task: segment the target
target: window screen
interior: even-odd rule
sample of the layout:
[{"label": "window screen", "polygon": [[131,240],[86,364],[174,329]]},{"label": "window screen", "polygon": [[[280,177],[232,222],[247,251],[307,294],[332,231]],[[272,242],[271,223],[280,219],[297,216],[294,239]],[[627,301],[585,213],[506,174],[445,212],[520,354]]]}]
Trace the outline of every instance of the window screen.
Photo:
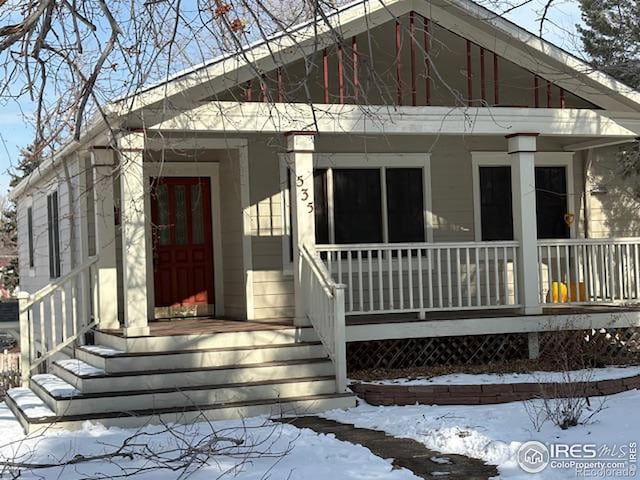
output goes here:
[{"label": "window screen", "polygon": [[48,229],[49,251],[49,259],[50,277],[55,278],[59,277],[61,272],[61,268],[59,236],[59,225],[58,202],[58,193],[55,192],[47,196]]},{"label": "window screen", "polygon": [[33,226],[33,214],[32,207],[27,208],[27,220],[28,242],[28,253],[29,267],[32,268],[34,267],[34,249]]},{"label": "window screen", "polygon": [[566,171],[565,167],[535,167],[536,185],[537,219],[537,231],[539,239],[569,238],[570,234],[570,230],[563,217],[567,211],[567,204]]},{"label": "window screen", "polygon": [[335,241],[340,244],[357,243],[377,243],[383,241],[382,230],[380,169],[337,169],[333,171],[334,189],[334,205]]},{"label": "window screen", "polygon": [[513,240],[512,190],[511,185],[511,168],[507,166],[491,166],[489,167],[480,167],[479,171],[481,214],[481,229],[483,241]]},{"label": "window screen", "polygon": [[388,235],[390,243],[399,242],[421,242],[425,240],[424,219],[423,172],[421,168],[387,168],[386,173],[387,207],[388,217]]},{"label": "window screen", "polygon": [[330,244],[329,225],[329,217],[327,197],[327,177],[325,169],[314,170],[314,201],[315,223],[316,244]]}]

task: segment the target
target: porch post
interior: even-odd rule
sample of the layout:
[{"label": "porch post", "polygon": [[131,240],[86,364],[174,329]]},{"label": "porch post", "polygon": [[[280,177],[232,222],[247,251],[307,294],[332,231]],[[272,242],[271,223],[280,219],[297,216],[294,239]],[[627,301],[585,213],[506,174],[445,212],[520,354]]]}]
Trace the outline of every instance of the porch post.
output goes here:
[{"label": "porch post", "polygon": [[124,336],[142,336],[149,335],[147,299],[147,270],[145,224],[145,197],[147,190],[143,170],[144,135],[140,133],[128,133],[119,138],[120,168],[119,176],[121,197],[120,201],[121,221],[124,307]]},{"label": "porch post", "polygon": [[98,258],[96,266],[98,279],[98,316],[100,329],[112,329],[119,328],[118,316],[116,250],[115,212],[113,175],[115,167],[115,152],[110,149],[94,149],[91,153],[91,166],[93,170],[94,185],[93,186],[96,241],[96,247]]},{"label": "porch post", "polygon": [[294,256],[294,277],[295,315],[294,324],[299,325],[309,325],[309,321],[306,317],[301,287],[300,255],[299,248],[303,245],[315,245],[314,183],[313,172],[314,132],[294,132],[286,134],[289,167],[291,171],[292,186],[290,185],[291,192],[292,222],[292,233]]},{"label": "porch post", "polygon": [[507,135],[508,145],[508,151],[511,165],[514,229],[514,237],[519,243],[517,262],[517,273],[519,301],[523,306],[523,314],[536,314],[542,311],[539,297],[538,272],[537,233],[535,175],[535,163],[536,141],[537,134],[529,133]]}]

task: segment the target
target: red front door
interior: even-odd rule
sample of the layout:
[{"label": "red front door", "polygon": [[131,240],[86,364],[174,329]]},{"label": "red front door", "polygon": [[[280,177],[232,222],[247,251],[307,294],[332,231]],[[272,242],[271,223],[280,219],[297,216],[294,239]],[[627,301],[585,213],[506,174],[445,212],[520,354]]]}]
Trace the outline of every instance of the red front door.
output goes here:
[{"label": "red front door", "polygon": [[214,314],[214,301],[211,203],[210,178],[190,177],[162,177],[152,179],[151,200],[153,243],[154,284],[155,296],[155,317],[207,315]]}]

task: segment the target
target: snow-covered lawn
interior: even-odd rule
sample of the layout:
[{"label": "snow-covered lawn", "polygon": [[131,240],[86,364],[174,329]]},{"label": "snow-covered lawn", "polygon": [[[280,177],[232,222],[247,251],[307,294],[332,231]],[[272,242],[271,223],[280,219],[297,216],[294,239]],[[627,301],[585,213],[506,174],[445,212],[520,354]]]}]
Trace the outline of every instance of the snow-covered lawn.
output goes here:
[{"label": "snow-covered lawn", "polygon": [[[640,429],[640,391],[635,390],[606,397],[605,409],[587,425],[578,426],[565,431],[547,422],[538,433],[533,426],[523,402],[481,406],[431,406],[377,407],[364,404],[347,411],[334,411],[323,414],[328,418],[386,432],[392,436],[412,438],[432,449],[447,453],[457,453],[481,459],[498,466],[500,478],[529,480],[533,478],[558,479],[576,478],[574,470],[546,470],[537,476],[522,472],[515,460],[515,454],[522,443],[533,439],[546,443],[564,443],[589,442],[597,444],[619,445],[638,440]],[[367,448],[338,441],[331,435],[320,435],[308,430],[270,422],[262,418],[251,418],[244,421],[215,422],[211,426],[223,436],[245,438],[245,445],[232,450],[233,455],[213,457],[209,464],[189,477],[195,480],[223,478],[312,480],[371,479],[405,480],[417,478],[408,470],[393,470],[390,461],[374,456]],[[133,430],[107,429],[98,424],[87,423],[82,431],[53,433],[26,439],[16,420],[4,404],[0,405],[0,459],[33,463],[55,463],[78,454],[91,455],[112,451],[135,432]],[[98,461],[63,468],[53,468],[26,474],[21,478],[111,478],[153,465],[137,456],[134,460]],[[156,434],[163,427],[146,427],[138,443],[149,444],[152,450],[166,452],[177,445],[180,441],[168,433]],[[210,425],[202,423],[184,427],[176,427],[189,444],[199,440],[212,431]],[[145,480],[182,478],[176,471],[152,469],[134,477]]]},{"label": "snow-covered lawn", "polygon": [[[640,403],[640,391],[634,390],[606,397],[603,410],[588,424],[563,430],[547,422],[538,433],[533,427],[523,401],[496,405],[464,406],[401,406],[381,407],[362,405],[347,411],[328,411],[324,416],[334,420],[352,423],[359,427],[381,430],[394,436],[415,439],[429,448],[448,453],[457,453],[481,459],[498,466],[500,478],[531,480],[533,478],[556,479],[576,479],[575,470],[546,470],[537,476],[521,471],[515,460],[515,454],[522,443],[531,440],[537,440],[546,443],[587,443],[619,445],[640,440],[640,417],[638,410]],[[600,403],[594,398],[594,407]]]},{"label": "snow-covered lawn", "polygon": [[[244,421],[220,421],[210,425],[224,437],[245,438],[247,446],[232,449],[233,456],[213,456],[208,465],[189,476],[169,470],[156,470],[153,463],[139,459],[130,460],[96,461],[84,464],[23,473],[20,478],[32,479],[105,479],[123,477],[145,480],[165,480],[183,478],[194,480],[236,479],[247,480],[267,479],[272,480],[382,479],[397,480],[417,480],[409,470],[392,470],[391,461],[374,456],[367,448],[341,442],[331,436],[319,435],[309,430],[301,430],[291,426],[267,422],[262,418],[251,418]],[[69,459],[78,454],[93,455],[113,451],[136,431],[112,428],[106,429],[100,425],[87,423],[82,431],[50,433],[26,439],[12,412],[1,402],[0,414],[0,461],[19,461],[33,463],[56,463],[63,459]],[[150,435],[138,438],[137,443],[147,444],[156,451],[167,452],[179,444],[169,433],[155,434],[163,428],[149,426],[143,430]],[[176,427],[176,431],[182,434],[188,443],[193,444],[212,432],[209,424],[202,423],[184,427]],[[152,469],[144,473],[136,473],[132,478],[125,475],[141,469]],[[166,453],[167,458],[175,456],[176,452]]]}]

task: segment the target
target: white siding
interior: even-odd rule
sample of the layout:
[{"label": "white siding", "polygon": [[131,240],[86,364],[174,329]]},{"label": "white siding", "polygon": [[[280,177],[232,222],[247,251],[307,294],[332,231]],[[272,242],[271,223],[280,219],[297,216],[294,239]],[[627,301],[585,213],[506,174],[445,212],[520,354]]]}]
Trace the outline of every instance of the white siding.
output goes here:
[{"label": "white siding", "polygon": [[589,229],[592,237],[596,238],[612,236],[640,236],[640,200],[634,196],[634,192],[640,192],[640,181],[638,177],[622,178],[620,164],[617,158],[619,147],[614,146],[594,150],[590,167],[588,173],[589,191],[597,190],[601,193],[592,193],[588,196],[590,213]]},{"label": "white siding", "polygon": [[[79,231],[80,218],[77,201],[79,193],[78,178],[79,167],[74,158],[69,158],[68,163],[68,173],[61,167],[31,187],[28,192],[17,200],[20,283],[22,290],[33,293],[50,283],[48,226],[47,211],[47,195],[57,190],[58,194],[61,271],[61,275],[68,273],[73,267],[81,255],[79,237],[72,241],[72,222],[76,223],[76,231]],[[33,218],[34,254],[34,268],[29,268],[27,214],[28,206],[32,206]],[[69,185],[72,190],[70,196]]]}]

